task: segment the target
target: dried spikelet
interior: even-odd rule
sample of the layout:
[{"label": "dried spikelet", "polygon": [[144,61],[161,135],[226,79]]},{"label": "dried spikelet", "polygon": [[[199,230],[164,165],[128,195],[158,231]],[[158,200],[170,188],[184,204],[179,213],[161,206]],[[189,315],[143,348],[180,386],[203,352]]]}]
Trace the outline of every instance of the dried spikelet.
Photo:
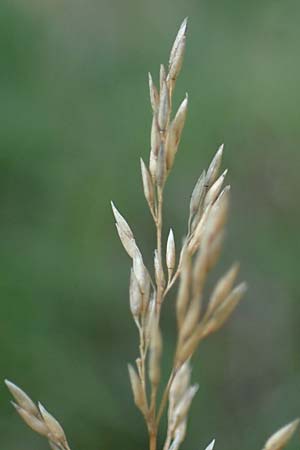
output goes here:
[{"label": "dried spikelet", "polygon": [[169,62],[169,73],[168,78],[175,81],[179,74],[182,64],[184,53],[185,43],[187,28],[187,18],[185,18],[182,23],[177,34],[175,39],[170,53]]},{"label": "dried spikelet", "polygon": [[154,260],[155,278],[157,286],[161,286],[162,290],[164,288],[165,284],[165,278],[163,268],[160,263],[160,261],[158,256],[158,252],[155,248],[154,255]]},{"label": "dried spikelet", "polygon": [[130,307],[133,317],[136,318],[139,316],[142,311],[143,303],[143,297],[137,280],[133,269],[131,269],[130,280],[129,295],[130,303]]},{"label": "dried spikelet", "polygon": [[12,404],[25,423],[35,432],[47,438],[52,445],[50,445],[52,449],[66,450],[70,450],[63,429],[56,419],[45,410],[39,402],[38,408],[32,401],[28,395],[17,386],[9,381],[5,380],[7,386],[18,404],[12,402]]},{"label": "dried spikelet", "polygon": [[134,237],[132,232],[127,222],[124,218],[119,212],[113,203],[112,201],[111,204],[114,216],[116,221],[116,225],[119,236],[124,248],[130,257],[133,258],[136,250],[136,245]]},{"label": "dried spikelet", "polygon": [[208,271],[208,262],[209,248],[205,241],[198,251],[196,255],[194,263],[192,281],[193,281],[192,286],[193,298],[199,298],[202,292],[207,275]]},{"label": "dried spikelet", "polygon": [[239,264],[235,262],[231,267],[219,280],[216,285],[211,295],[208,305],[207,313],[209,314],[217,308],[224,300],[228,295],[231,290],[237,276],[239,269]]},{"label": "dried spikelet", "polygon": [[179,341],[179,345],[178,345],[175,357],[175,367],[179,367],[189,359],[193,354],[197,348],[199,344],[199,342],[202,336],[202,328],[200,323],[195,329],[191,336],[183,343]]},{"label": "dried spikelet", "polygon": [[152,293],[147,311],[145,323],[144,325],[145,339],[147,346],[150,342],[151,334],[154,324],[157,320],[155,312],[156,308],[156,297],[155,293]]},{"label": "dried spikelet", "polygon": [[157,89],[153,82],[152,76],[151,75],[149,71],[148,75],[149,79],[149,84],[150,100],[153,112],[154,113],[156,113],[158,109],[159,103],[159,94]]},{"label": "dried spikelet", "polygon": [[63,448],[68,448],[66,437],[63,429],[57,420],[45,409],[41,403],[38,404],[38,405],[42,417],[50,433],[48,436],[50,440],[56,444],[60,444]]},{"label": "dried spikelet", "polygon": [[146,414],[147,409],[145,397],[141,382],[136,372],[130,363],[129,365],[128,363],[128,368],[131,385],[135,404],[140,409],[143,414]]},{"label": "dried spikelet", "polygon": [[152,386],[158,386],[160,379],[160,362],[162,350],[162,339],[157,320],[154,320],[151,328],[150,343],[149,367],[149,378],[151,382]]},{"label": "dried spikelet", "polygon": [[166,177],[166,162],[165,145],[163,141],[161,141],[158,155],[156,171],[156,182],[158,187],[162,188],[164,184]]},{"label": "dried spikelet", "polygon": [[52,450],[61,450],[60,447],[59,447],[52,442],[50,441],[48,441],[49,445],[51,449]]},{"label": "dried spikelet", "polygon": [[150,282],[150,278],[147,270],[143,262],[143,259],[141,254],[138,248],[136,246],[135,252],[133,256],[133,270],[135,274],[137,280],[139,284],[140,289],[143,295],[149,292]]},{"label": "dried spikelet", "polygon": [[295,432],[300,422],[300,419],[297,419],[292,422],[288,424],[280,429],[268,439],[263,449],[264,450],[282,450],[291,438]]},{"label": "dried spikelet", "polygon": [[179,341],[183,341],[182,342],[190,336],[191,336],[195,329],[195,328],[199,321],[200,318],[201,306],[200,298],[194,297],[191,302],[189,306],[185,316],[181,327],[179,331]]},{"label": "dried spikelet", "polygon": [[213,239],[213,240],[210,245],[207,264],[207,269],[208,271],[212,270],[212,269],[218,261],[222,250],[225,236],[225,232],[222,228]]},{"label": "dried spikelet", "polygon": [[174,406],[177,405],[182,398],[190,383],[191,368],[188,362],[186,362],[179,368],[172,382],[169,393],[169,407],[171,410],[174,409]]},{"label": "dried spikelet", "polygon": [[[183,441],[185,439],[187,427],[187,416],[180,424],[176,429],[174,433],[174,441],[177,445],[176,449],[177,448],[179,448],[179,446]],[[174,447],[175,449],[175,446]]]},{"label": "dried spikelet", "polygon": [[182,255],[181,270],[179,287],[177,296],[176,305],[176,313],[179,329],[183,321],[185,314],[186,308],[188,303],[190,291],[191,275],[192,274],[191,269],[191,256],[186,248]]},{"label": "dried spikelet", "polygon": [[211,333],[217,331],[221,327],[231,314],[236,307],[239,302],[244,295],[247,289],[247,285],[243,282],[234,288],[217,309],[213,313],[211,318],[207,323],[203,331],[203,336],[206,336]]},{"label": "dried spikelet", "polygon": [[205,225],[205,239],[212,241],[213,239],[223,227],[227,219],[229,206],[229,192],[230,188],[228,185],[222,192],[222,193],[216,201],[212,206],[209,212],[207,223]]},{"label": "dried spikelet", "polygon": [[170,280],[174,270],[176,261],[176,253],[174,236],[173,231],[174,230],[170,229],[167,241],[166,260],[166,264],[168,271],[168,276],[169,280]]},{"label": "dried spikelet", "polygon": [[212,205],[208,205],[204,211],[199,222],[194,230],[188,246],[189,251],[193,254],[197,251],[204,235],[208,220],[210,216]]},{"label": "dried spikelet", "polygon": [[205,450],[213,450],[215,442],[215,438],[206,448]]},{"label": "dried spikelet", "polygon": [[214,157],[207,171],[206,178],[206,183],[209,188],[210,188],[217,178],[219,171],[221,165],[223,152],[224,144],[222,144],[219,148]]},{"label": "dried spikelet", "polygon": [[163,87],[166,82],[166,78],[167,78],[165,66],[162,63],[160,66],[159,80],[160,82],[160,94],[162,93]]},{"label": "dried spikelet", "polygon": [[206,194],[206,188],[205,184],[206,178],[206,173],[207,172],[203,171],[197,181],[192,193],[190,201],[190,221],[194,215],[198,212],[202,205],[204,198]]},{"label": "dried spikelet", "polygon": [[220,192],[225,178],[227,173],[228,173],[228,169],[226,169],[220,176],[212,185],[208,191],[206,196],[205,199],[204,207],[208,205],[206,204],[212,203],[216,200]]},{"label": "dried spikelet", "polygon": [[152,120],[151,133],[151,147],[149,164],[149,168],[153,182],[157,181],[156,180],[157,164],[159,148],[160,148],[160,140],[161,140],[159,128],[158,127],[156,115],[154,115]]},{"label": "dried spikelet", "polygon": [[37,407],[27,394],[21,389],[13,383],[8,380],[5,380],[5,383],[10,392],[16,401],[19,407],[20,407],[25,410],[30,414],[34,416],[39,417],[39,411]]},{"label": "dried spikelet", "polygon": [[161,88],[160,97],[158,115],[158,124],[161,131],[165,131],[169,120],[170,110],[170,104],[169,93],[166,81],[164,80],[163,79]]},{"label": "dried spikelet", "polygon": [[171,429],[175,431],[178,426],[179,425],[180,425],[182,421],[186,419],[192,401],[195,395],[198,390],[199,385],[193,385],[188,388],[184,394],[182,398],[176,407],[175,411],[174,412],[174,417],[172,418],[173,422],[171,425]]},{"label": "dried spikelet", "polygon": [[150,173],[149,172],[142,158],[140,159],[143,187],[144,194],[148,204],[151,211],[153,211],[154,205],[154,189],[153,184]]},{"label": "dried spikelet", "polygon": [[15,409],[22,419],[32,430],[41,435],[47,438],[49,431],[47,427],[43,421],[39,419],[35,416],[30,414],[29,412],[22,408],[20,406],[13,402],[11,402]]},{"label": "dried spikelet", "polygon": [[187,93],[185,98],[182,102],[169,128],[166,140],[166,165],[168,173],[171,169],[177,152],[185,122],[186,118],[188,102],[188,98]]}]

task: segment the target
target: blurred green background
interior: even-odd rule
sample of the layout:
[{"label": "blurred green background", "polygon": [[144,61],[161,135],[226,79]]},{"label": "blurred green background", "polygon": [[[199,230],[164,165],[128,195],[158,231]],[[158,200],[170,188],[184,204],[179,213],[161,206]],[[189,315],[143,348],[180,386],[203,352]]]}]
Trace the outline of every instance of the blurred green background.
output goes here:
[{"label": "blurred green background", "polygon": [[[217,440],[216,450],[260,449],[266,438],[279,427],[300,414],[300,291],[299,278],[300,230],[299,83],[300,3],[296,1],[256,0],[162,0],[2,0],[0,4],[0,83],[1,241],[0,378],[10,378],[47,406],[64,425],[73,449],[139,450],[148,448],[144,424],[132,402],[126,364],[137,356],[137,335],[128,310],[127,288],[130,263],[117,238],[109,205],[111,198],[128,219],[148,259],[152,255],[154,230],[143,198],[139,169],[139,155],[148,158],[151,114],[148,99],[147,70],[157,75],[159,63],[167,61],[171,43],[184,16],[190,16],[188,43],[184,68],[177,85],[176,103],[189,91],[190,107],[181,147],[166,192],[166,226],[173,226],[178,244],[184,234],[190,193],[201,170],[206,167],[220,143],[225,142],[224,166],[230,169],[228,179],[233,188],[231,215],[223,261],[218,267],[217,275],[236,257],[242,264],[241,277],[249,282],[249,293],[225,328],[202,345],[194,362],[193,379],[199,382],[200,388],[192,407],[185,449],[202,450],[214,436]],[[47,443],[24,426],[10,406],[8,393],[3,385],[0,389],[0,447],[7,450],[47,449]],[[171,297],[163,316],[166,361],[171,359],[175,325]],[[299,436],[288,448],[299,449]]]}]

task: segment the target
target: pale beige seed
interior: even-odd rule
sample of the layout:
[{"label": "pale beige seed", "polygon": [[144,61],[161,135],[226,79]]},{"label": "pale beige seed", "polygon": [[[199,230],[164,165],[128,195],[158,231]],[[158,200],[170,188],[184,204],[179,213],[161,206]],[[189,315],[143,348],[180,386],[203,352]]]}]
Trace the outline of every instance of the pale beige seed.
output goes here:
[{"label": "pale beige seed", "polygon": [[133,269],[137,280],[141,291],[143,295],[148,291],[150,281],[148,272],[143,262],[143,259],[141,254],[138,248],[136,248],[135,251],[133,259]]},{"label": "pale beige seed", "polygon": [[208,305],[207,313],[209,314],[217,308],[224,300],[227,297],[231,290],[236,278],[239,271],[239,264],[235,262],[231,267],[218,281],[211,295]]},{"label": "pale beige seed", "polygon": [[205,169],[201,174],[197,181],[197,182],[193,190],[190,201],[190,219],[198,212],[201,207],[205,196],[206,194],[206,189],[205,185],[206,175]]},{"label": "pale beige seed", "polygon": [[163,141],[161,141],[158,155],[157,164],[156,171],[157,169],[156,176],[156,182],[159,187],[163,187],[166,177],[166,161],[165,146]]},{"label": "pale beige seed", "polygon": [[162,352],[162,339],[158,324],[156,319],[153,324],[151,331],[150,342],[149,368],[149,378],[152,386],[157,386],[159,383],[161,374],[160,363],[161,356]]},{"label": "pale beige seed", "polygon": [[191,256],[186,248],[182,255],[181,272],[180,276],[180,280],[176,303],[176,313],[179,329],[183,321],[185,314],[189,298],[191,281]]},{"label": "pale beige seed", "polygon": [[129,226],[127,222],[117,209],[113,203],[112,201],[111,204],[114,216],[116,221],[116,225],[119,236],[124,248],[131,258],[133,258],[136,250],[136,245],[134,237],[130,227]]},{"label": "pale beige seed", "polygon": [[179,403],[179,402],[182,398],[190,383],[191,370],[190,366],[188,362],[185,362],[179,369],[176,374],[171,385],[171,387],[169,393],[169,403],[175,405]]},{"label": "pale beige seed", "polygon": [[56,444],[49,440],[48,442],[51,449],[52,450],[61,450],[61,448],[56,445]]},{"label": "pale beige seed", "polygon": [[214,157],[207,171],[206,180],[208,187],[211,187],[217,178],[219,171],[221,165],[223,152],[224,144],[222,144],[219,148]]},{"label": "pale beige seed", "polygon": [[180,44],[183,40],[186,35],[187,29],[187,24],[188,18],[186,17],[181,24],[181,25],[178,31],[171,50],[169,58],[169,69],[176,58],[176,54],[178,54],[178,48]]},{"label": "pale beige seed", "polygon": [[133,258],[136,250],[136,243],[134,239],[129,237],[120,226],[117,222],[116,225],[115,223],[117,229],[118,235],[123,246],[128,255],[132,258]]},{"label": "pale beige seed", "polygon": [[45,423],[41,420],[36,417],[36,416],[32,415],[18,405],[13,402],[11,402],[17,412],[23,420],[32,430],[41,435],[47,437],[49,433],[49,431]]},{"label": "pale beige seed", "polygon": [[206,227],[209,220],[212,207],[212,205],[208,205],[205,210],[204,210],[200,220],[193,233],[192,232],[192,237],[188,245],[188,248],[192,255],[193,254],[197,251],[197,250],[203,238]]},{"label": "pale beige seed", "polygon": [[154,115],[152,120],[151,131],[151,153],[153,153],[153,158],[157,161],[160,144],[161,137],[160,139],[160,133],[158,125],[156,116]]},{"label": "pale beige seed", "polygon": [[205,225],[205,238],[211,241],[223,227],[227,219],[229,207],[229,189],[225,190],[227,191],[223,190],[223,194],[218,198],[211,208],[207,222]]},{"label": "pale beige seed", "polygon": [[168,274],[169,280],[170,280],[174,270],[176,262],[176,252],[175,245],[174,234],[172,229],[170,229],[167,241],[166,258],[166,265],[168,270]]},{"label": "pale beige seed", "polygon": [[178,425],[184,420],[186,419],[192,401],[199,387],[198,385],[194,385],[189,387],[178,404],[174,412],[174,423],[171,427],[175,430]]},{"label": "pale beige seed", "polygon": [[178,426],[173,434],[174,436],[174,442],[172,445],[172,450],[174,450],[178,449],[180,444],[184,441],[186,434],[187,424],[187,420],[185,419],[186,420],[182,420],[180,424]]},{"label": "pale beige seed", "polygon": [[35,404],[34,403],[26,393],[16,385],[8,380],[5,380],[5,383],[10,392],[20,407],[25,410],[30,414],[37,417],[39,416],[39,411]]},{"label": "pale beige seed", "polygon": [[160,78],[160,97],[163,89],[164,84],[166,84],[166,70],[163,64],[161,64],[160,67],[159,80]]},{"label": "pale beige seed", "polygon": [[293,435],[299,425],[300,419],[297,419],[292,422],[288,424],[280,429],[269,438],[266,443],[263,450],[282,450],[285,445],[286,445]]},{"label": "pale beige seed", "polygon": [[193,283],[192,284],[192,288],[193,298],[199,299],[202,293],[206,279],[208,271],[208,262],[209,248],[205,241],[199,249],[196,255],[194,263],[193,274],[192,279]]},{"label": "pale beige seed", "polygon": [[153,82],[152,76],[151,75],[149,71],[148,75],[149,79],[149,84],[150,100],[153,112],[154,113],[156,113],[158,109],[159,103],[159,94],[157,89]]},{"label": "pale beige seed", "polygon": [[131,385],[133,393],[134,401],[137,407],[145,414],[146,412],[146,405],[145,398],[141,382],[136,372],[131,364],[128,364],[128,368]]},{"label": "pale beige seed", "polygon": [[151,130],[151,147],[149,164],[149,168],[153,182],[156,182],[157,164],[158,154],[160,145],[160,141],[161,139],[159,129],[158,127],[156,115],[153,115]]},{"label": "pale beige seed", "polygon": [[165,285],[165,281],[164,272],[159,259],[157,250],[155,248],[154,255],[154,263],[155,275],[155,279],[157,286],[161,286],[163,288]]},{"label": "pale beige seed", "polygon": [[204,207],[208,205],[206,204],[212,203],[216,200],[220,192],[225,178],[227,173],[228,173],[228,169],[226,169],[220,176],[212,185],[208,191],[206,196],[205,198]]},{"label": "pale beige seed", "polygon": [[225,237],[225,233],[223,229],[221,229],[216,235],[213,239],[210,245],[209,250],[207,265],[207,271],[211,271],[218,261],[220,257],[222,250]]},{"label": "pale beige seed", "polygon": [[129,294],[130,302],[130,307],[132,315],[136,318],[139,316],[142,311],[143,303],[143,299],[141,291],[137,280],[133,269],[131,269],[130,280]]},{"label": "pale beige seed", "polygon": [[215,438],[206,448],[205,450],[213,450],[215,442]]},{"label": "pale beige seed", "polygon": [[165,131],[166,130],[169,119],[170,111],[170,104],[169,93],[166,81],[164,81],[161,88],[158,115],[158,124],[161,131]]},{"label": "pale beige seed", "polygon": [[200,299],[198,297],[194,297],[189,306],[181,327],[179,331],[179,340],[183,342],[184,341],[193,334],[200,319],[201,307]]},{"label": "pale beige seed", "polygon": [[175,359],[176,364],[176,368],[180,366],[188,360],[193,354],[197,348],[202,335],[199,331],[202,331],[200,324],[199,324],[191,336],[187,339],[185,343],[183,343],[179,342],[179,346],[178,346]]},{"label": "pale beige seed", "polygon": [[63,444],[66,443],[66,437],[64,431],[62,427],[56,419],[45,409],[41,403],[38,403],[39,409],[40,412],[49,431],[50,431],[51,437],[50,439],[55,443],[59,443]]},{"label": "pale beige seed", "polygon": [[154,205],[154,189],[153,184],[150,173],[149,172],[142,158],[140,159],[143,187],[144,194],[150,209],[153,211]]},{"label": "pale beige seed", "polygon": [[172,60],[170,60],[168,77],[167,78],[168,83],[171,89],[173,90],[175,82],[179,74],[182,67],[183,60],[185,51],[186,39],[185,35],[184,34],[179,42],[173,57]]},{"label": "pale beige seed", "polygon": [[152,292],[149,304],[147,311],[144,327],[145,339],[147,346],[150,342],[152,329],[153,329],[154,324],[157,320],[156,313],[155,315],[156,309],[156,293]]},{"label": "pale beige seed", "polygon": [[168,172],[172,168],[175,157],[177,152],[185,122],[187,113],[188,99],[187,94],[185,98],[182,102],[171,124],[167,135],[166,142],[166,164]]},{"label": "pale beige seed", "polygon": [[247,285],[243,282],[234,288],[217,309],[213,313],[212,317],[204,328],[203,335],[206,336],[211,333],[216,331],[221,328],[221,327],[229,317],[241,299],[244,295],[247,289]]},{"label": "pale beige seed", "polygon": [[117,209],[112,201],[111,204],[114,216],[117,223],[126,235],[134,239],[134,237],[130,227],[129,226],[127,222]]}]

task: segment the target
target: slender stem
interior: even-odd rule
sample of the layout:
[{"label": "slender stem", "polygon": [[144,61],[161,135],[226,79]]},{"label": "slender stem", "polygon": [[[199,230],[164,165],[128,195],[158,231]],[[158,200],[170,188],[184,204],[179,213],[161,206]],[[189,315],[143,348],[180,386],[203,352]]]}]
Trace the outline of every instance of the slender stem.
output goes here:
[{"label": "slender stem", "polygon": [[149,450],[156,450],[157,446],[157,431],[155,430],[151,431],[150,430],[149,439]]}]

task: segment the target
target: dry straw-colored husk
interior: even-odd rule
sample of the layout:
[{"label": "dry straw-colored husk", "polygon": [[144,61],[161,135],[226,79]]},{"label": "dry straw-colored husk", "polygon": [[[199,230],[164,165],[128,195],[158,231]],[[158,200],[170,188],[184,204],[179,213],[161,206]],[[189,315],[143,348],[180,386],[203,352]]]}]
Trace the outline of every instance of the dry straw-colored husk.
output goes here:
[{"label": "dry straw-colored husk", "polygon": [[[175,245],[174,231],[170,229],[166,243],[163,238],[163,218],[164,187],[175,161],[187,116],[188,98],[187,94],[172,118],[173,92],[182,67],[186,45],[187,19],[183,20],[169,55],[168,70],[161,64],[157,86],[149,73],[149,87],[152,116],[149,167],[140,159],[143,191],[156,228],[156,238],[153,268],[149,270],[145,265],[142,253],[136,242],[132,229],[112,202],[112,208],[118,234],[125,250],[131,259],[129,290],[129,307],[138,330],[139,340],[139,354],[135,361],[136,367],[128,363],[129,375],[134,401],[144,417],[149,435],[149,450],[157,450],[157,437],[162,415],[167,412],[167,427],[163,450],[178,450],[186,437],[189,409],[199,387],[191,383],[191,360],[202,340],[218,330],[230,317],[247,290],[246,282],[236,282],[240,266],[235,262],[217,282],[206,302],[204,302],[205,288],[208,277],[221,255],[229,209],[230,185],[223,187],[228,170],[221,172],[224,145],[220,145],[207,170],[202,170],[191,194],[187,224],[187,233],[182,242],[181,248]],[[47,438],[52,450],[70,450],[64,431],[60,424],[41,404],[35,405],[25,392],[7,380],[7,386],[15,400],[13,406],[26,424],[36,432]],[[177,342],[174,349],[174,358],[166,386],[161,387],[161,361],[163,357],[163,337],[160,327],[161,308],[168,294],[178,280],[178,288],[175,303],[177,326]],[[299,424],[297,419],[279,430],[267,440],[263,450],[282,450],[294,434]],[[215,450],[215,439],[205,449]]]}]

